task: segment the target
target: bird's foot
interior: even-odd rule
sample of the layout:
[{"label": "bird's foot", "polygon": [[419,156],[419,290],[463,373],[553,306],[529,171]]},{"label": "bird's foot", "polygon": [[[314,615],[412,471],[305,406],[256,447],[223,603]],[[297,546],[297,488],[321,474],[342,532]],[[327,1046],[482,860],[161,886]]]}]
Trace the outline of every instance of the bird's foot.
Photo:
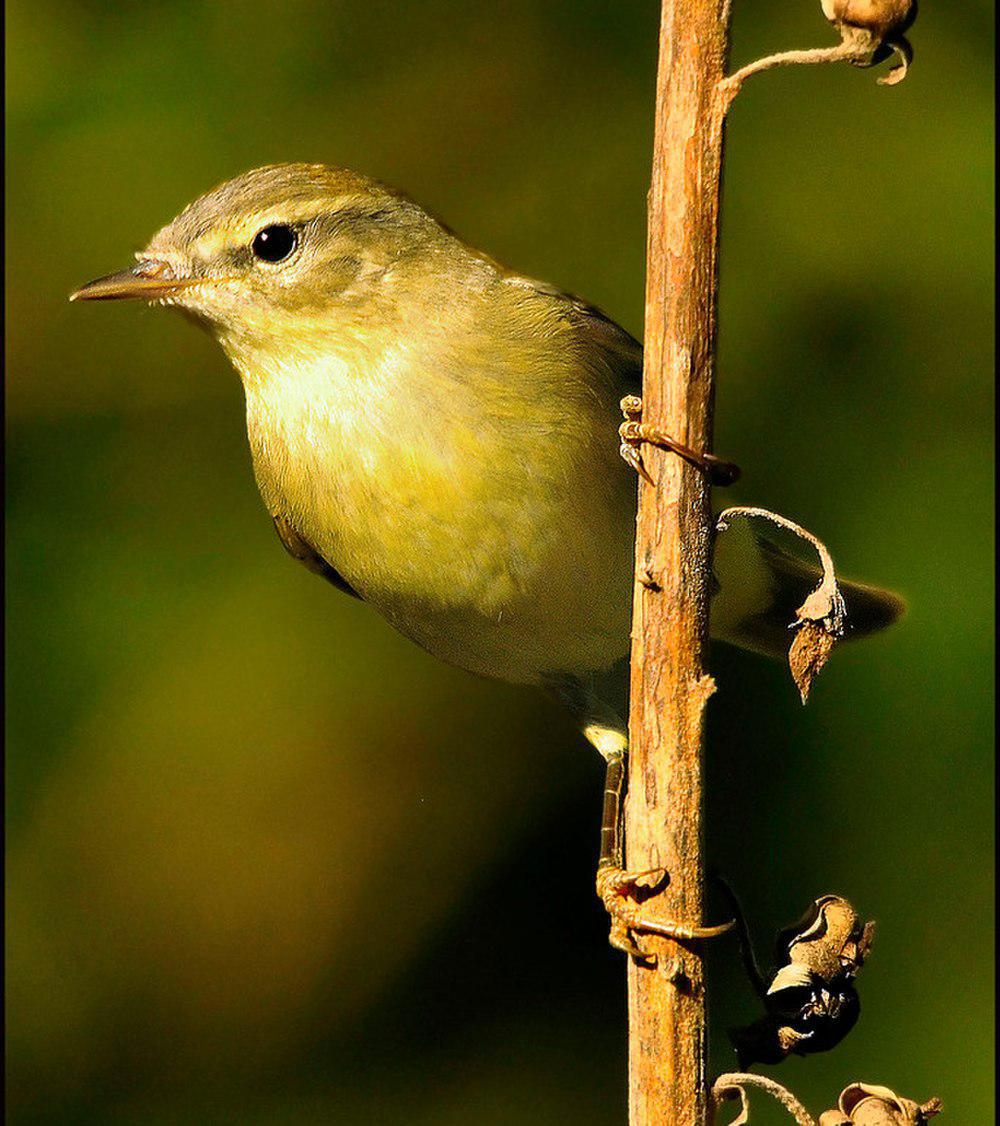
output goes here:
[{"label": "bird's foot", "polygon": [[692,925],[666,920],[655,920],[643,916],[640,905],[642,900],[655,894],[669,882],[669,875],[666,869],[660,867],[638,872],[629,872],[617,867],[608,865],[598,868],[596,890],[611,919],[609,942],[613,947],[647,963],[655,962],[656,956],[642,949],[635,940],[634,934],[647,933],[684,941],[712,938],[725,933],[734,925],[733,921],[715,926]]},{"label": "bird's foot", "polygon": [[620,453],[624,460],[650,484],[654,483],[643,462],[640,450],[641,443],[648,443],[673,452],[707,474],[712,485],[721,486],[732,485],[742,475],[739,467],[712,454],[695,451],[653,426],[642,421],[643,401],[638,395],[626,395],[620,404],[624,419],[618,430],[621,440]]}]

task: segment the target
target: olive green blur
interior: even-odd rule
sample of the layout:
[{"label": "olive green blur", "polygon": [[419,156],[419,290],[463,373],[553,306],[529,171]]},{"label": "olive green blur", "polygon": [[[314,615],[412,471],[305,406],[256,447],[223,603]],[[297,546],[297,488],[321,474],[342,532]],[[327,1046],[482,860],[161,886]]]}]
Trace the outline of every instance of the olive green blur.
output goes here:
[{"label": "olive green blur", "polygon": [[[592,886],[603,765],[558,708],[533,691],[476,679],[424,655],[367,607],[329,588],[282,553],[251,478],[239,381],[214,343],[176,317],[126,304],[90,309],[65,302],[81,280],[120,268],[154,230],[210,186],[266,162],[307,159],[351,168],[399,186],[501,262],[585,296],[640,336],[657,20],[656,3],[216,3],[176,0],[145,6],[14,0],[7,11],[8,1072],[12,1123],[135,1126],[412,1123],[416,1126],[621,1123],[624,1115],[624,973]],[[751,78],[731,113],[725,189],[717,450],[741,463],[745,477],[717,501],[767,504],[823,535],[845,573],[869,576],[907,596],[910,614],[887,634],[836,653],[803,710],[785,669],[719,646],[708,742],[710,859],[742,893],[766,958],[771,936],[824,891],[844,894],[880,929],[860,983],[862,1019],[839,1049],[771,1070],[818,1113],[853,1079],[886,1084],[913,1098],[941,1095],[954,1124],[991,1121],[992,1106],[992,7],[926,4],[910,36],[917,54],[908,80],[890,91],[856,68],[791,68]],[[735,0],[734,63],[779,49],[835,42],[816,0]],[[712,947],[713,1070],[733,1065],[724,1030],[756,1015],[730,941]],[[762,1103],[754,1125],[784,1120]]]}]

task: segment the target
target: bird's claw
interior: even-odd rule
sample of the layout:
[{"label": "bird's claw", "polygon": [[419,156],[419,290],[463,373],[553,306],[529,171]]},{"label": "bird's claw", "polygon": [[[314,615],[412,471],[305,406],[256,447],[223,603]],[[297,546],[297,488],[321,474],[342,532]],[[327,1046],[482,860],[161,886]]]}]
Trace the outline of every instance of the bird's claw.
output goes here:
[{"label": "bird's claw", "polygon": [[[634,934],[648,933],[684,942],[711,938],[726,933],[735,924],[731,921],[715,926],[691,925],[668,920],[656,920],[643,917],[637,893],[651,894],[669,882],[669,875],[666,869],[659,867],[643,871],[629,872],[617,867],[605,866],[597,870],[596,891],[611,919],[609,941],[612,946],[644,962],[655,963],[656,955],[642,949],[635,940]],[[652,879],[651,885],[643,887],[639,881]]]},{"label": "bird's claw", "polygon": [[623,459],[650,484],[654,483],[642,460],[640,446],[645,442],[673,452],[704,472],[712,484],[721,487],[733,484],[742,475],[739,467],[712,454],[695,451],[653,426],[642,421],[643,400],[637,395],[626,395],[620,404],[624,419],[619,428],[619,435],[621,440],[620,453]]}]

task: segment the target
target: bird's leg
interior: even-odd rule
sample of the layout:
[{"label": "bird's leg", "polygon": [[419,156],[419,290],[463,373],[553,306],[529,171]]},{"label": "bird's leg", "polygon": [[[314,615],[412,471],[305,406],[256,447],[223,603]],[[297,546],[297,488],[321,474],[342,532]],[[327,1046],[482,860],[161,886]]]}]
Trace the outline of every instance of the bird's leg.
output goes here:
[{"label": "bird's leg", "polygon": [[621,440],[620,452],[623,459],[649,483],[654,483],[643,463],[640,451],[641,444],[645,442],[672,451],[707,474],[712,484],[718,486],[729,486],[739,479],[741,472],[738,466],[708,453],[695,451],[657,428],[642,421],[642,399],[635,395],[627,395],[621,401],[621,407],[625,420],[618,429]]},{"label": "bird's leg", "polygon": [[[732,922],[717,926],[702,926],[644,918],[638,901],[639,893],[648,896],[670,881],[667,869],[661,867],[631,873],[623,868],[623,851],[621,831],[621,807],[625,778],[625,750],[616,748],[614,752],[605,754],[607,765],[601,831],[601,850],[596,879],[596,889],[611,919],[609,941],[612,946],[645,961],[654,960],[634,941],[633,932],[656,934],[682,941],[710,938],[730,930]],[[652,880],[650,885],[641,885],[643,880]]]}]

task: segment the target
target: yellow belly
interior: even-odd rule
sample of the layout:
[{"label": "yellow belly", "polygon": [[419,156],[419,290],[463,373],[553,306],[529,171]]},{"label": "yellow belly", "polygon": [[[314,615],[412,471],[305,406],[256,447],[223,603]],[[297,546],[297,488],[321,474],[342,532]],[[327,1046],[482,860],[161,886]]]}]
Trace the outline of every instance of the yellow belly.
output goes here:
[{"label": "yellow belly", "polygon": [[537,682],[556,672],[582,673],[606,667],[628,651],[635,482],[617,455],[614,417],[608,404],[596,404],[590,416],[542,421],[494,415],[480,403],[457,403],[452,391],[445,402],[373,396],[370,385],[329,398],[328,372],[311,384],[299,371],[295,380],[248,390],[248,425],[257,480],[270,513],[288,518],[310,544],[400,631],[443,660],[481,674],[516,682]]}]

